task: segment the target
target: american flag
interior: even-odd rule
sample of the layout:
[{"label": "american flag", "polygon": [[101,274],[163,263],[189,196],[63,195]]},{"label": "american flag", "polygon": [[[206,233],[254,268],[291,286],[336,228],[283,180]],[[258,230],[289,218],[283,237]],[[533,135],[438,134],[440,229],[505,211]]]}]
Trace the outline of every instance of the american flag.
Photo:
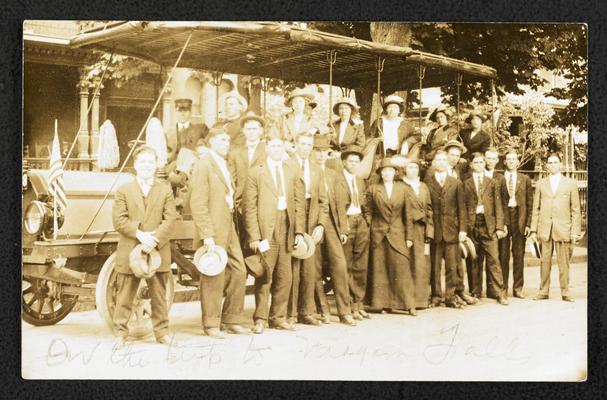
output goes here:
[{"label": "american flag", "polygon": [[63,180],[63,172],[59,141],[57,129],[57,121],[55,121],[55,131],[50,158],[50,168],[48,182],[48,187],[49,193],[53,196],[56,206],[63,212],[67,207],[67,203]]}]

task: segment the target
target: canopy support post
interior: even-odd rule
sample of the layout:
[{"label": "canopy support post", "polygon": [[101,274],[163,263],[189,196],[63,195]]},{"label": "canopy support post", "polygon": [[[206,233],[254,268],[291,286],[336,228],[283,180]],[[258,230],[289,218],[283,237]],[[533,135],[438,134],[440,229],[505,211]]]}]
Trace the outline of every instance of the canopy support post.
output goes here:
[{"label": "canopy support post", "polygon": [[263,116],[264,120],[266,118],[267,108],[267,96],[269,88],[269,83],[270,79],[265,77],[261,77],[261,87],[263,94]]},{"label": "canopy support post", "polygon": [[457,72],[456,76],[457,96],[456,110],[457,120],[457,126],[458,138],[460,135],[460,128],[461,130],[460,123],[460,91],[463,79],[463,75],[459,72]]},{"label": "canopy support post", "polygon": [[419,63],[417,70],[417,75],[419,82],[419,97],[418,102],[419,100],[418,113],[418,123],[419,133],[422,134],[422,106],[423,102],[422,99],[423,81],[425,74],[426,67],[424,65],[420,64]]},{"label": "canopy support post", "polygon": [[377,95],[378,115],[378,119],[381,115],[381,114],[380,110],[382,106],[381,91],[381,73],[382,73],[384,69],[385,59],[380,56],[379,55],[376,62],[377,78]]},{"label": "canopy support post", "polygon": [[215,101],[216,108],[215,117],[215,121],[216,123],[219,118],[219,88],[222,82],[224,73],[219,71],[216,71],[212,72],[212,82],[213,84],[216,88],[215,98],[216,102]]},{"label": "canopy support post", "polygon": [[496,105],[497,97],[495,85],[495,82],[492,78],[490,82],[491,84],[491,126],[492,132],[491,145],[494,145],[494,143],[496,132],[496,123],[494,123],[494,117],[496,110]]},{"label": "canopy support post", "polygon": [[[332,119],[333,97],[333,66],[336,62],[337,51],[331,49],[327,54],[327,61],[329,65],[329,96],[328,119],[328,124],[332,129]],[[331,134],[335,134],[331,128]]]},{"label": "canopy support post", "polygon": [[190,33],[164,85],[157,98],[155,103],[150,112],[133,145],[124,160],[112,184],[106,193],[102,201],[99,205],[93,217],[84,232],[80,237],[79,240],[83,239],[89,231],[100,212],[105,202],[109,196],[122,173],[128,161],[136,149],[136,145],[145,131],[148,124],[159,104],[168,85],[171,81],[175,71],[192,37],[192,33]]}]

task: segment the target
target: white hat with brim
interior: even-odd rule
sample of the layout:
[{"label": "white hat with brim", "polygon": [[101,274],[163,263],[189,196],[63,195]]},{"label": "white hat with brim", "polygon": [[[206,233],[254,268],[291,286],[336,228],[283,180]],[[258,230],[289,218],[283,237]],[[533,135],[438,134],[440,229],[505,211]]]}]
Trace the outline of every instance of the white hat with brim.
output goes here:
[{"label": "white hat with brim", "polygon": [[203,245],[194,253],[194,264],[200,273],[206,276],[215,276],[224,271],[227,264],[227,253],[223,247],[216,245],[213,247],[213,251],[209,251],[207,246]]},{"label": "white hat with brim", "polygon": [[313,256],[315,251],[315,245],[314,240],[309,234],[305,233],[303,235],[304,238],[303,243],[298,246],[295,246],[292,252],[292,257],[299,259],[305,259],[309,258]]}]

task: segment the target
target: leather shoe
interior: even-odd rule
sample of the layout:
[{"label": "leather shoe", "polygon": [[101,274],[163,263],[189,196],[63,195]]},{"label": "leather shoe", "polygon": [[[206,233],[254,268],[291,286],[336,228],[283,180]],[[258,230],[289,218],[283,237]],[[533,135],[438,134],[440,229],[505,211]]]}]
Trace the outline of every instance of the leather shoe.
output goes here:
[{"label": "leather shoe", "polygon": [[287,317],[287,322],[292,325],[296,324],[297,320],[297,318],[295,317],[289,317],[288,319]]},{"label": "leather shoe", "polygon": [[281,321],[281,322],[274,323],[269,326],[274,329],[281,330],[295,331],[295,329],[293,325],[285,321]]},{"label": "leather shoe", "polygon": [[417,316],[417,313],[415,308],[411,308],[410,310],[409,308],[409,314],[412,316]]},{"label": "leather shoe", "polygon": [[532,299],[535,300],[546,300],[550,297],[547,295],[543,295],[539,294],[537,295]]},{"label": "leather shoe", "polygon": [[436,307],[440,306],[441,302],[441,298],[439,297],[432,297],[430,305],[430,307]]},{"label": "leather shoe", "polygon": [[562,300],[568,302],[574,302],[574,298],[570,296],[562,296]]},{"label": "leather shoe", "polygon": [[456,294],[455,297],[455,301],[461,305],[461,308],[465,308],[467,304],[460,296]]},{"label": "leather shoe", "polygon": [[331,322],[330,315],[328,314],[322,314],[321,316],[321,320],[323,324],[330,324]]},{"label": "leather shoe", "polygon": [[265,327],[265,323],[262,321],[257,321],[254,326],[253,331],[253,333],[258,334],[262,334],[264,331]]},{"label": "leather shoe", "polygon": [[359,309],[359,313],[363,318],[367,319],[371,319],[371,315],[367,312],[366,311],[361,309],[360,311]]},{"label": "leather shoe", "polygon": [[221,330],[228,333],[235,334],[250,334],[251,330],[242,326],[243,325],[235,324],[221,324]]},{"label": "leather shoe", "polygon": [[222,332],[221,332],[219,328],[205,328],[204,331],[206,335],[214,339],[225,339],[225,334]]},{"label": "leather shoe", "polygon": [[525,296],[521,293],[523,292],[514,292],[513,295],[515,298],[525,299]]},{"label": "leather shoe", "polygon": [[352,313],[352,316],[354,320],[358,320],[359,321],[363,320],[363,318],[361,314],[357,311],[356,311]]},{"label": "leather shoe", "polygon": [[452,300],[454,301],[446,301],[445,304],[446,307],[451,308],[461,309],[465,307],[464,306],[456,300]]},{"label": "leather shoe", "polygon": [[460,293],[458,296],[467,304],[469,305],[473,305],[478,303],[478,299],[474,297],[468,295],[464,293]]},{"label": "leather shoe", "polygon": [[157,343],[162,344],[168,344],[170,341],[170,339],[168,335],[162,335],[164,336],[156,337],[156,339],[155,339]]},{"label": "leather shoe", "polygon": [[502,305],[508,305],[509,303],[506,297],[504,296],[500,296],[499,298],[498,296],[497,302]]},{"label": "leather shoe", "polygon": [[340,322],[347,325],[352,326],[356,326],[356,323],[352,315],[342,315],[344,316],[340,316]]},{"label": "leather shoe", "polygon": [[321,322],[317,320],[314,316],[310,315],[306,315],[304,316],[300,316],[299,318],[299,322],[303,324],[317,326],[321,324]]}]

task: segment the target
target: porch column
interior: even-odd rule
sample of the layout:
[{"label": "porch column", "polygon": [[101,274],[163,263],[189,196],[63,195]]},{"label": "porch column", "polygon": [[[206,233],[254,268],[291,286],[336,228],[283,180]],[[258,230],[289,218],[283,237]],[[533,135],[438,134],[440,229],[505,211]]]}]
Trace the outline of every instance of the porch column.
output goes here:
[{"label": "porch column", "polygon": [[[165,133],[174,127],[173,126],[172,115],[173,115],[172,108],[173,107],[172,100],[172,93],[173,91],[172,82],[169,82],[163,94],[162,101],[162,121],[163,129]],[[168,72],[163,73],[163,84],[168,78]]]},{"label": "porch column", "polygon": [[[100,92],[104,85],[100,85],[101,80],[99,77],[95,77],[93,83],[93,93],[91,115],[90,147],[90,156],[93,160],[92,167],[94,171],[98,171],[97,162],[98,156],[99,134],[99,110]],[[97,90],[97,85],[99,87]]]},{"label": "porch column", "polygon": [[[88,107],[88,100],[90,83],[86,78],[85,69],[79,69],[80,75],[80,80],[77,86],[79,88],[80,104],[80,125],[78,133],[78,158],[82,159],[86,159],[90,158],[88,153],[90,140],[88,130],[88,117],[87,113]],[[88,165],[84,164],[80,164],[82,170],[88,170]]]}]

